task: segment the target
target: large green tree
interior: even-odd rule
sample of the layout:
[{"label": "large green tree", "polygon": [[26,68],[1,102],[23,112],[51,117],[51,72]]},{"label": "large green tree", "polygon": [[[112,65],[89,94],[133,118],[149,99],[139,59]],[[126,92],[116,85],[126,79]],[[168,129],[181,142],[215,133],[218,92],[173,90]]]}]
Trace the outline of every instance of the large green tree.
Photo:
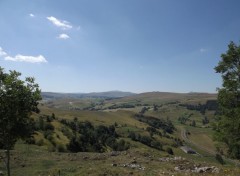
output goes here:
[{"label": "large green tree", "polygon": [[0,67],[0,148],[6,150],[6,164],[8,175],[10,176],[10,151],[14,146],[17,140],[21,138],[25,138],[30,136],[32,134],[33,130],[32,120],[31,120],[30,116],[32,112],[40,112],[37,106],[38,102],[41,98],[40,92],[38,84],[34,83],[34,78],[28,77],[23,82],[19,77],[22,75],[18,72],[14,71],[10,71],[9,73],[5,72],[3,68]]},{"label": "large green tree", "polygon": [[216,72],[221,74],[222,78],[222,88],[218,88],[218,102],[221,114],[219,118],[216,136],[216,139],[226,144],[228,148],[228,153],[230,157],[236,158],[240,159],[240,46],[238,46],[233,42],[229,42],[228,49],[225,53],[221,55],[221,60],[215,68]]}]

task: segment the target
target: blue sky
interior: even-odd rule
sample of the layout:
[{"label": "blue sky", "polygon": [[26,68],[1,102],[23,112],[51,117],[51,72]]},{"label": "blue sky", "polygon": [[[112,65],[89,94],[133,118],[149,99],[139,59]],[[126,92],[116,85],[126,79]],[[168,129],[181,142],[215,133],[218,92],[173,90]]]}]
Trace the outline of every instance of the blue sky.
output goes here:
[{"label": "blue sky", "polygon": [[240,44],[240,0],[124,0],[41,0],[0,0],[0,66],[8,70],[16,70],[22,73],[23,77],[28,76],[34,76],[43,91],[64,92],[96,92],[114,90],[137,92],[161,91],[174,92],[215,92],[217,87],[221,87],[221,78],[213,69],[219,61],[221,53],[225,52],[230,41]]}]

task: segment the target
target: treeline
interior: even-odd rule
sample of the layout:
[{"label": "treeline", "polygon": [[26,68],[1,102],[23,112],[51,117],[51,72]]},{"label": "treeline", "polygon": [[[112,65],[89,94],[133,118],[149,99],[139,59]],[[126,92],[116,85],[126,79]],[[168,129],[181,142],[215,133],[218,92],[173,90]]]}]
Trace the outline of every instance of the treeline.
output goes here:
[{"label": "treeline", "polygon": [[76,119],[72,120],[74,121],[69,121],[63,120],[59,121],[63,124],[67,126],[72,130],[74,135],[70,138],[70,142],[67,146],[67,149],[72,152],[103,152],[107,150],[109,148],[116,151],[120,151],[127,150],[130,146],[130,144],[122,139],[118,140],[118,135],[115,130],[115,126],[113,125],[109,126],[109,127],[101,125],[96,127],[92,125],[92,123],[87,121],[85,122],[80,122]]},{"label": "treeline", "polygon": [[160,150],[162,150],[162,146],[164,146],[158,141],[157,141],[154,139],[148,136],[143,136],[134,132],[130,132],[128,136],[130,138],[134,141],[137,141],[150,147]]},{"label": "treeline", "polygon": [[107,108],[109,109],[113,109],[126,108],[135,108],[135,106],[131,104],[121,104],[117,105],[115,104]]},{"label": "treeline", "polygon": [[[117,133],[114,125],[106,126],[103,125],[95,126],[89,121],[81,122],[76,119],[72,120],[68,120],[62,119],[60,120],[56,119],[54,114],[50,115],[52,116],[44,115],[40,116],[33,124],[34,131],[42,133],[44,138],[39,140],[35,140],[33,136],[27,139],[26,142],[30,144],[35,144],[41,146],[47,144],[43,141],[45,140],[49,141],[52,145],[47,147],[49,151],[56,151],[63,152],[67,151],[72,152],[104,152],[108,150],[121,151],[127,150],[130,146],[130,144],[124,140],[118,138],[120,137]],[[55,132],[55,128],[51,122],[57,121],[63,124],[59,130],[68,138],[70,142],[66,145],[56,143],[56,138],[60,138]]]},{"label": "treeline", "polygon": [[212,111],[216,111],[217,113],[218,109],[218,105],[216,100],[209,100],[205,103],[207,104],[190,105],[192,104],[179,104],[179,106],[185,107],[189,110],[194,110],[198,111],[202,114],[204,115],[206,111],[207,110]]},{"label": "treeline", "polygon": [[175,129],[175,128],[172,122],[167,118],[166,120],[162,119],[160,119],[150,116],[146,116],[142,114],[135,114],[134,118],[137,119],[137,120],[148,124],[148,125],[157,129],[161,129],[165,132],[171,134]]},{"label": "treeline", "polygon": [[[126,150],[130,148],[130,143],[120,137],[122,137],[116,131],[117,123],[109,126],[99,125],[97,126],[88,121],[80,121],[76,118],[72,119],[74,120],[59,119],[55,117],[54,113],[51,115],[42,115],[37,119],[35,119],[34,130],[43,134],[43,138],[37,140],[33,137],[28,139],[27,142],[31,144],[35,144],[40,146],[47,145],[49,151],[67,152],[103,152],[111,150],[116,151],[122,151]],[[143,144],[158,150],[163,150],[163,143],[159,142],[154,136],[157,135],[163,137],[171,138],[170,134],[175,130],[175,128],[172,123],[169,119],[164,120],[153,117],[145,116],[141,114],[136,114],[135,117],[136,119],[149,125],[145,130],[150,134],[148,135],[143,135],[135,132],[129,131],[127,135],[123,137],[127,137],[134,141],[137,141]],[[69,143],[58,143],[62,140],[62,136],[57,132],[58,130],[62,132],[63,136],[65,136],[69,139]],[[176,139],[172,138],[177,147],[181,141]],[[54,122],[58,122],[62,124],[55,129]]]}]

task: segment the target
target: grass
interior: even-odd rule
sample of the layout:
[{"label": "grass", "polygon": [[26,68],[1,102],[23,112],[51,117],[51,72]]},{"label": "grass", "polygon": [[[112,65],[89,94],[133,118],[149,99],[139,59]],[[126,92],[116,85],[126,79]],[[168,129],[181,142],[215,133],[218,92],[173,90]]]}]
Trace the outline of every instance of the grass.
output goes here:
[{"label": "grass", "polygon": [[[37,146],[24,144],[20,142],[16,146],[14,151],[11,151],[12,155],[11,166],[13,176],[25,175],[32,176],[39,175],[43,176],[48,175],[58,175],[59,171],[61,176],[96,175],[142,175],[146,176],[151,175],[199,175],[197,174],[192,174],[177,172],[173,169],[176,166],[182,163],[180,162],[160,162],[159,158],[168,156],[167,154],[145,146],[138,142],[134,142],[134,147],[127,151],[121,152],[116,156],[111,156],[111,153],[75,153],[77,154],[69,153],[65,153],[49,152]],[[206,175],[230,175],[234,176],[240,174],[239,169],[231,166],[222,166],[216,163],[207,161],[203,158],[199,158],[199,156],[190,155],[190,157],[177,148],[173,148],[175,155],[186,157],[191,162],[204,164],[204,161],[221,168],[221,173],[217,174],[203,174]],[[123,164],[130,163],[133,161],[145,168],[145,170],[134,169],[120,166]],[[116,163],[116,167],[111,165]]]}]

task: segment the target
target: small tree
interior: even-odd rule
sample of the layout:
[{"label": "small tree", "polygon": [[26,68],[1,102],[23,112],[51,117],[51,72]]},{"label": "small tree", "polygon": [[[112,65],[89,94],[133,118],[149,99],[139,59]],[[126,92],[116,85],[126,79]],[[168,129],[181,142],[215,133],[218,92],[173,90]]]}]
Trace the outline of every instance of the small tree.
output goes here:
[{"label": "small tree", "polygon": [[224,165],[225,163],[225,162],[220,154],[216,154],[215,157],[215,158],[220,164]]},{"label": "small tree", "polygon": [[196,127],[196,124],[195,120],[192,120],[191,126]]},{"label": "small tree", "polygon": [[8,176],[10,176],[10,151],[14,146],[17,140],[21,138],[29,137],[33,131],[33,124],[30,118],[31,112],[40,112],[37,106],[40,99],[41,99],[40,92],[38,85],[34,83],[34,78],[28,77],[23,81],[19,79],[20,73],[15,71],[11,71],[8,73],[4,72],[3,68],[0,67],[0,147],[6,150],[6,165]]}]

